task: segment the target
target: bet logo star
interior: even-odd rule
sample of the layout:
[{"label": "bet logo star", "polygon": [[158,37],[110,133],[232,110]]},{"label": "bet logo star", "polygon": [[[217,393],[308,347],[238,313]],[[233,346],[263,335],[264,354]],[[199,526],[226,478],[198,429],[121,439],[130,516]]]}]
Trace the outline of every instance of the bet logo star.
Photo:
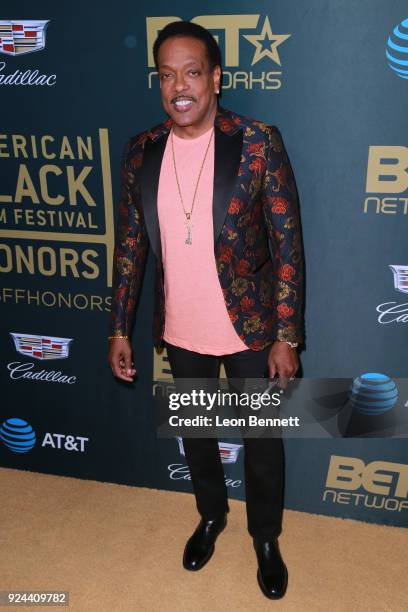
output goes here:
[{"label": "bet logo star", "polygon": [[[268,17],[266,17],[260,34],[252,35],[248,34],[243,36],[256,47],[256,48],[251,65],[253,65],[264,57],[268,57],[281,67],[281,63],[278,52],[277,47],[291,36],[290,34],[284,34],[280,35],[274,34],[273,35]],[[263,47],[263,43],[267,43],[267,46]]]}]

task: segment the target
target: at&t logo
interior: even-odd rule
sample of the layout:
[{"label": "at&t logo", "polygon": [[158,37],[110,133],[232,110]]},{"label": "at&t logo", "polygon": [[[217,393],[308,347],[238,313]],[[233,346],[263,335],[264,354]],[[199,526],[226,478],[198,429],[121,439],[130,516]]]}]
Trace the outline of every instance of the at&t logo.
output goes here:
[{"label": "at&t logo", "polygon": [[[13,417],[4,421],[0,426],[0,441],[11,451],[18,454],[23,454],[29,452],[35,447],[37,440],[36,434],[30,423],[18,417]],[[45,433],[41,443],[41,447],[50,447],[56,450],[62,450],[80,452],[85,452],[86,448],[86,444],[90,438],[81,436],[63,434],[47,432]]]}]

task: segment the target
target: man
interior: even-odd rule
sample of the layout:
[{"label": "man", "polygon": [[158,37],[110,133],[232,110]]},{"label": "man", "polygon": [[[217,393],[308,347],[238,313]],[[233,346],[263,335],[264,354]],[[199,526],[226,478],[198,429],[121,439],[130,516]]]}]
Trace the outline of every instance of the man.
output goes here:
[{"label": "man", "polygon": [[[278,129],[217,106],[222,77],[220,52],[214,37],[205,29],[190,22],[174,22],[162,29],[152,48],[160,81],[162,103],[168,117],[163,123],[130,139],[123,155],[119,221],[114,252],[113,291],[109,361],[115,377],[132,382],[135,372],[129,338],[149,244],[156,258],[156,281],[153,337],[155,348],[165,345],[174,378],[216,378],[219,359],[223,359],[227,377],[280,377],[284,383],[296,373],[299,365],[296,347],[303,341],[302,308],[303,265],[296,189],[292,170]],[[287,568],[281,556],[277,539],[282,529],[283,447],[281,438],[264,439],[248,438],[243,440],[248,527],[258,559],[258,583],[264,594],[272,600],[283,596],[287,587]],[[198,570],[211,558],[216,538],[225,526],[229,506],[217,439],[182,439],[201,520],[184,549],[183,566],[190,570]]]}]

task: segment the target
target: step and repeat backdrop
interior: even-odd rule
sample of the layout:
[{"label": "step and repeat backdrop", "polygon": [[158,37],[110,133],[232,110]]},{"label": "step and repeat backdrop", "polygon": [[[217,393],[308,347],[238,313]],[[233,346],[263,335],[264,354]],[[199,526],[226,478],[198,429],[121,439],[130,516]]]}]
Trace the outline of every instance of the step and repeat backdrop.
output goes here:
[{"label": "step and repeat backdrop", "polygon": [[[154,262],[150,254],[132,340],[138,378],[132,385],[115,380],[107,363],[112,259],[119,187],[119,165],[124,143],[131,136],[163,120],[157,74],[153,63],[152,44],[159,30],[175,19],[191,20],[210,29],[221,46],[224,65],[222,106],[279,127],[293,166],[299,191],[306,263],[306,347],[301,356],[304,377],[356,378],[367,373],[383,374],[394,380],[408,376],[408,7],[403,0],[386,3],[379,0],[227,1],[156,3],[101,0],[97,3],[6,2],[0,8],[0,251],[1,359],[0,464],[7,467],[131,485],[192,492],[192,488],[180,438],[158,439],[152,410],[156,379],[172,381],[166,354],[153,351],[151,338]],[[286,508],[406,527],[408,500],[407,438],[286,439]],[[218,440],[230,497],[245,500],[242,441]],[[399,402],[408,407],[408,398],[400,395]]]}]

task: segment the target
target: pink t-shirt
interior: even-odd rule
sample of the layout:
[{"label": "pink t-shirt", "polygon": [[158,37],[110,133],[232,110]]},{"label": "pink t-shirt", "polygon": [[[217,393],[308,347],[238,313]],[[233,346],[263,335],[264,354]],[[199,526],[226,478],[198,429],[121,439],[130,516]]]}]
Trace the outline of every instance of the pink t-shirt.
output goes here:
[{"label": "pink t-shirt", "polygon": [[[203,354],[224,355],[248,349],[236,332],[229,317],[217,273],[214,252],[213,217],[212,213],[214,166],[214,139],[213,135],[199,183],[192,215],[192,244],[186,244],[187,232],[186,219],[179,196],[174,168],[171,145],[171,135],[169,135],[162,162],[158,190],[158,210],[164,271],[165,305],[165,323],[164,340],[174,345]],[[196,183],[213,127],[203,134],[193,139],[180,138],[173,134],[176,165],[185,210],[190,212]]]}]

